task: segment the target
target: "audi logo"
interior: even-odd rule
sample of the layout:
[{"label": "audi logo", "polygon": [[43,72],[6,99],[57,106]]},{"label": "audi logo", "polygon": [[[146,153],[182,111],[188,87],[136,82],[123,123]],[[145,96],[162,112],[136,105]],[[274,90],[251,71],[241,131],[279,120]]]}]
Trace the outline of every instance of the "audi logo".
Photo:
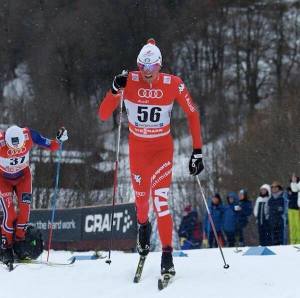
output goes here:
[{"label": "audi logo", "polygon": [[18,154],[22,154],[26,152],[26,147],[24,146],[19,149],[15,149],[9,148],[7,151],[7,155],[9,156],[13,156]]},{"label": "audi logo", "polygon": [[138,93],[139,97],[144,98],[155,98],[159,99],[163,97],[163,91],[160,89],[148,89],[140,88],[139,90],[138,88]]}]

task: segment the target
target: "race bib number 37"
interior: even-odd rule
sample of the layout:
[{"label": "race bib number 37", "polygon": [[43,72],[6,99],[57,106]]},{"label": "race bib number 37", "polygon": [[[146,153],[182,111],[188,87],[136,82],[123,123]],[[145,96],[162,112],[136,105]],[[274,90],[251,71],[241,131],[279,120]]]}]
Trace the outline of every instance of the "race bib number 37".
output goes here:
[{"label": "race bib number 37", "polygon": [[6,158],[0,157],[0,168],[5,172],[11,173],[15,173],[23,169],[28,166],[29,162],[29,153],[28,153],[23,156],[15,157],[10,157]]}]

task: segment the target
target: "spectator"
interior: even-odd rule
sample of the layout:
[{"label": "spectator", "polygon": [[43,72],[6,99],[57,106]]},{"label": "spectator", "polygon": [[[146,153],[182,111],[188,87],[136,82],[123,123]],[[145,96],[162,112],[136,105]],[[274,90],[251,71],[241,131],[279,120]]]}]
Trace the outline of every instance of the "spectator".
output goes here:
[{"label": "spectator", "polygon": [[184,210],[184,215],[181,222],[178,233],[180,238],[181,249],[193,249],[200,248],[201,244],[201,224],[198,219],[198,214],[196,210],[193,210],[191,205],[188,205]]},{"label": "spectator", "polygon": [[259,240],[259,244],[262,246],[266,246],[271,244],[270,230],[269,221],[269,211],[268,202],[270,198],[271,194],[271,189],[270,185],[266,184],[265,184],[260,187],[259,195],[257,199],[256,200],[253,213],[256,219],[256,221],[258,228]]},{"label": "spectator", "polygon": [[290,188],[287,189],[288,195],[289,205],[288,212],[289,232],[290,240],[290,244],[299,244],[300,242],[300,215],[299,211],[300,203],[300,182],[299,177],[294,176],[293,174],[291,181]]},{"label": "spectator", "polygon": [[[209,208],[211,215],[212,218],[214,222],[218,238],[220,242],[220,245],[224,246],[224,238],[222,232],[223,217],[224,213],[224,208],[222,202],[221,197],[217,192],[212,198]],[[218,246],[214,235],[213,230],[209,221],[208,214],[207,214],[205,218],[204,231],[204,235],[207,237],[209,246],[211,248],[216,247]]]},{"label": "spectator", "polygon": [[229,192],[227,196],[227,204],[224,208],[224,216],[223,229],[226,236],[227,244],[228,247],[234,247],[235,245],[236,224],[237,218],[237,211],[235,211],[235,207],[238,203],[238,197],[236,193],[234,192]]},{"label": "spectator", "polygon": [[287,243],[286,223],[287,213],[287,204],[288,200],[286,195],[283,191],[283,189],[281,185],[278,181],[274,181],[271,186],[271,197],[268,202],[269,212],[270,233],[271,239],[271,245],[282,245]]},{"label": "spectator", "polygon": [[290,184],[291,189],[293,192],[297,192],[298,194],[298,205],[300,208],[300,178],[295,176],[295,174],[293,174],[291,181],[291,186]]},{"label": "spectator", "polygon": [[244,246],[245,245],[244,236],[244,230],[248,223],[248,218],[252,213],[252,204],[248,197],[247,191],[245,189],[241,189],[239,192],[239,200],[238,205],[236,205],[235,209],[237,212],[237,222],[236,233],[238,241],[238,245],[240,246]]}]

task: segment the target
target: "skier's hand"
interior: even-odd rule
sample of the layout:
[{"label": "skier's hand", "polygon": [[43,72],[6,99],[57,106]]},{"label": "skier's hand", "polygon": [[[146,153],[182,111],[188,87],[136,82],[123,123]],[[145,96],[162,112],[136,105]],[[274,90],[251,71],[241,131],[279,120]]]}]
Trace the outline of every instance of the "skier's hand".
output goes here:
[{"label": "skier's hand", "polygon": [[128,75],[128,71],[127,70],[123,70],[122,73],[115,76],[113,81],[112,83],[111,90],[113,94],[117,94],[119,90],[126,87]]},{"label": "skier's hand", "polygon": [[67,131],[65,127],[61,127],[58,131],[56,135],[56,137],[57,141],[61,143],[67,140],[68,140],[68,136]]},{"label": "skier's hand", "polygon": [[191,175],[195,176],[199,174],[203,171],[204,168],[202,156],[202,149],[194,149],[189,162],[189,170]]}]

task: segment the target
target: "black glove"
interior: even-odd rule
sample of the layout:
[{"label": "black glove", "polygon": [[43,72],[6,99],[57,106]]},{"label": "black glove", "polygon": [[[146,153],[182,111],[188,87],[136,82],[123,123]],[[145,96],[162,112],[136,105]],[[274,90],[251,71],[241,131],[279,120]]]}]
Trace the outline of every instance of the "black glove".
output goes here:
[{"label": "black glove", "polygon": [[190,159],[189,166],[189,170],[191,175],[195,176],[201,173],[204,168],[202,157],[202,149],[194,149]]},{"label": "black glove", "polygon": [[68,140],[68,136],[67,131],[65,128],[66,127],[61,127],[58,131],[56,135],[56,139],[61,143],[67,140]]},{"label": "black glove", "polygon": [[118,74],[118,75],[114,77],[114,79],[112,83],[111,90],[113,94],[117,94],[120,89],[126,87],[128,75],[128,71],[127,70],[123,70],[121,74]]}]

